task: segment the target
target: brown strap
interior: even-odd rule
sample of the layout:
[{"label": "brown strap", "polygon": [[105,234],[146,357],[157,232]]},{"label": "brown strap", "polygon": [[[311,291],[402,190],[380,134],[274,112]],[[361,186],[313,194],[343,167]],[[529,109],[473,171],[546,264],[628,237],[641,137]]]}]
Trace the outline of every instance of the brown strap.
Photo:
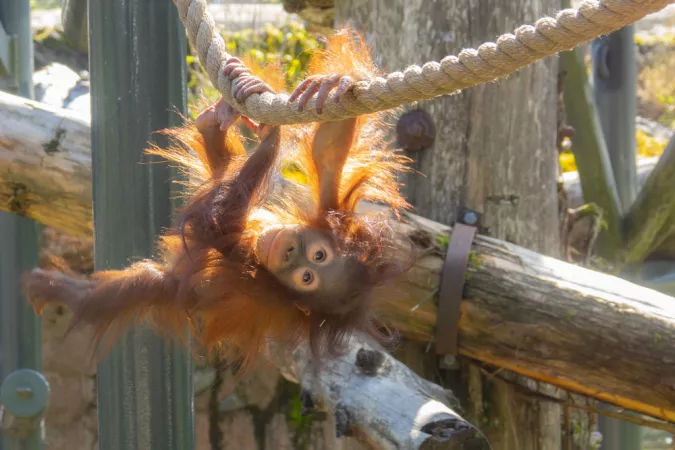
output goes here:
[{"label": "brown strap", "polygon": [[[439,303],[436,328],[436,352],[440,355],[457,355],[458,351],[459,318],[460,304],[463,294],[465,276],[469,255],[474,237],[476,233],[478,220],[477,219],[470,225],[458,221],[453,228],[443,269],[439,295]],[[478,217],[477,213],[471,212],[474,218]]]}]

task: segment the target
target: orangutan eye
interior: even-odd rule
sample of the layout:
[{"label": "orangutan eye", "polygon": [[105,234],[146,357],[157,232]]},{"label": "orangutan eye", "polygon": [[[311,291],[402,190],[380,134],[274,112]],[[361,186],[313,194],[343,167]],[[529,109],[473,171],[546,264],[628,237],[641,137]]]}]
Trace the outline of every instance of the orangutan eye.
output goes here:
[{"label": "orangutan eye", "polygon": [[318,288],[319,279],[313,270],[304,267],[295,270],[291,277],[292,283],[295,288],[301,291],[312,291]]},{"label": "orangutan eye", "polygon": [[307,249],[306,256],[308,260],[316,264],[326,265],[331,263],[333,257],[333,253],[332,249],[328,246],[325,239],[315,239],[307,245]]},{"label": "orangutan eye", "polygon": [[325,260],[326,256],[326,254],[324,250],[318,250],[314,255],[314,260],[317,262],[321,262]]},{"label": "orangutan eye", "polygon": [[307,285],[312,283],[310,282],[312,282],[314,278],[312,273],[310,271],[306,271],[303,273],[302,280],[303,284]]},{"label": "orangutan eye", "polygon": [[286,252],[284,255],[283,261],[286,262],[289,260],[292,253],[294,249],[294,248],[292,245]]}]

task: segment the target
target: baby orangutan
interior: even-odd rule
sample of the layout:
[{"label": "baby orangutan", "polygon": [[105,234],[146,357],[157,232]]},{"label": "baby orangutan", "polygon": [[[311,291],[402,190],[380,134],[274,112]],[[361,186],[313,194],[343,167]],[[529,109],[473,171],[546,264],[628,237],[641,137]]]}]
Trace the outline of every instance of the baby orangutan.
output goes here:
[{"label": "baby orangutan", "polygon": [[[385,220],[356,214],[356,205],[363,200],[388,204],[395,212],[408,206],[397,190],[396,173],[405,170],[405,158],[385,148],[386,129],[380,114],[323,123],[280,127],[255,124],[222,100],[203,111],[193,124],[165,131],[175,142],[167,149],[152,147],[148,152],[179,164],[188,176],[187,197],[174,226],[159,238],[157,258],[134,263],[124,270],[97,271],[86,281],[55,272],[36,269],[26,276],[27,294],[39,314],[47,303],[63,303],[74,311],[74,324],[82,322],[93,326],[97,345],[105,337],[109,345],[131,320],[143,321],[169,336],[182,336],[189,329],[210,356],[236,357],[245,366],[265,350],[268,339],[290,347],[308,341],[315,357],[342,352],[345,336],[358,330],[382,339],[373,302],[392,298],[393,280],[408,268],[411,254],[394,250],[396,241]],[[313,53],[309,67],[310,77],[289,97],[302,109],[315,94],[319,112],[334,89],[336,102],[349,93],[356,80],[377,75],[366,45],[346,29],[329,38],[325,49]],[[234,98],[241,102],[254,93],[273,92],[272,88],[251,72],[235,57],[227,61],[224,73],[235,83]],[[279,178],[279,163],[282,155],[307,175],[307,186],[295,185]],[[248,156],[235,122],[240,119],[259,136],[260,144]]]}]

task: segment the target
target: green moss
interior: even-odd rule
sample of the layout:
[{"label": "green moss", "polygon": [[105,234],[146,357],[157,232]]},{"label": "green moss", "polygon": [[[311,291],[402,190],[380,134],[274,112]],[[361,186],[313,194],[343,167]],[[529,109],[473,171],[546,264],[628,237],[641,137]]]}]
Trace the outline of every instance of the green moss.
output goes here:
[{"label": "green moss", "polygon": [[312,423],[314,418],[312,413],[307,413],[303,414],[303,408],[301,394],[299,393],[290,398],[289,407],[287,417],[287,421],[294,431],[294,448],[301,450],[304,450],[308,448],[310,443]]},{"label": "green moss", "polygon": [[468,259],[468,267],[474,269],[479,269],[482,264],[482,262],[476,253],[472,250],[469,252]]},{"label": "green moss", "polygon": [[449,244],[450,236],[448,235],[437,235],[435,239],[437,245],[441,247],[442,249],[447,251]]}]

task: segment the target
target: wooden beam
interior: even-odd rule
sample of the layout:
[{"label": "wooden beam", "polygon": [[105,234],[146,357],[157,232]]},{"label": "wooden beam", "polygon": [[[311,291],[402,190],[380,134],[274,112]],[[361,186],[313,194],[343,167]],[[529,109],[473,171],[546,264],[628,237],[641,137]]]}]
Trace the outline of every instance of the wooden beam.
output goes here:
[{"label": "wooden beam", "polygon": [[[474,242],[461,310],[459,344],[462,355],[657,418],[675,422],[675,385],[672,381],[675,366],[675,323],[674,298],[620,279],[550,258],[502,241],[478,236]],[[5,94],[0,95],[0,209],[11,210],[75,234],[91,235],[91,181],[88,124],[68,111],[51,108]],[[423,252],[401,288],[406,294],[404,300],[393,303],[387,312],[396,328],[407,338],[424,342],[433,341],[436,318],[436,296],[450,228],[409,213],[394,224],[400,232],[411,237]],[[363,211],[389,212],[381,207],[363,204]],[[23,191],[10,199],[8,186],[16,188],[19,182]],[[65,130],[56,141],[57,130]]]}]

